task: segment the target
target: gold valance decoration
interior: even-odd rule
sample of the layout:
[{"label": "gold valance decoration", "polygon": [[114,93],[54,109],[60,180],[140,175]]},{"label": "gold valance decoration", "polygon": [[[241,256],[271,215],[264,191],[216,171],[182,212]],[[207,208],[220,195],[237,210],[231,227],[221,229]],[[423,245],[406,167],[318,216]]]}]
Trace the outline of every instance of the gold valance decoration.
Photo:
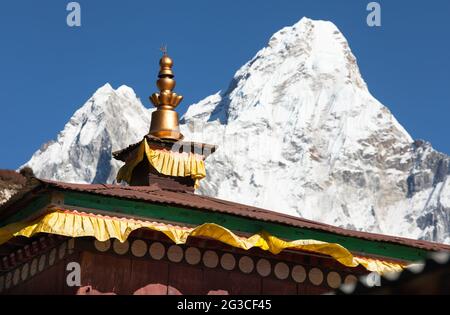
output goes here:
[{"label": "gold valance decoration", "polygon": [[125,165],[120,168],[117,177],[117,182],[124,181],[130,183],[134,168],[146,157],[148,162],[161,174],[170,176],[191,177],[195,182],[195,188],[198,188],[199,180],[206,176],[205,166],[203,156],[201,155],[190,152],[188,153],[184,152],[180,153],[164,149],[154,149],[149,146],[146,137],[140,144],[135,155],[131,160],[127,161]]},{"label": "gold valance decoration", "polygon": [[254,247],[269,251],[275,255],[285,249],[298,250],[327,255],[344,265],[350,267],[364,266],[368,270],[381,274],[400,271],[406,266],[401,263],[366,257],[357,257],[344,247],[338,244],[312,240],[303,240],[285,241],[265,232],[261,232],[248,237],[240,237],[225,227],[212,223],[207,223],[194,227],[182,227],[159,222],[144,221],[127,218],[121,218],[61,209],[53,207],[52,211],[30,222],[18,222],[0,228],[0,245],[17,236],[31,237],[38,233],[45,233],[61,235],[69,237],[93,237],[100,241],[105,241],[111,239],[117,239],[121,242],[125,242],[130,233],[138,229],[145,228],[163,233],[171,239],[175,244],[185,244],[189,236],[210,238],[237,248],[248,250]]}]

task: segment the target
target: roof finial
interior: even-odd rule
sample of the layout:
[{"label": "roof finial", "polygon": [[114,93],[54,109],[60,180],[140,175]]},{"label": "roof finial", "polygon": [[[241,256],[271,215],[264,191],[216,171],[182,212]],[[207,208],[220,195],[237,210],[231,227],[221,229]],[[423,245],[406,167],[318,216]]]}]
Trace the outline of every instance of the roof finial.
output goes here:
[{"label": "roof finial", "polygon": [[183,98],[181,95],[177,95],[173,90],[176,84],[172,69],[173,65],[173,61],[167,54],[167,45],[160,48],[163,53],[163,55],[159,62],[160,66],[157,83],[160,93],[154,93],[150,98],[151,101],[158,109],[152,113],[152,117],[150,130],[150,134],[156,137],[173,140],[180,140],[184,137],[179,131],[179,125],[177,112],[175,110]]},{"label": "roof finial", "polygon": [[168,45],[164,44],[160,47],[160,49],[164,56],[166,56],[168,52],[167,46]]}]

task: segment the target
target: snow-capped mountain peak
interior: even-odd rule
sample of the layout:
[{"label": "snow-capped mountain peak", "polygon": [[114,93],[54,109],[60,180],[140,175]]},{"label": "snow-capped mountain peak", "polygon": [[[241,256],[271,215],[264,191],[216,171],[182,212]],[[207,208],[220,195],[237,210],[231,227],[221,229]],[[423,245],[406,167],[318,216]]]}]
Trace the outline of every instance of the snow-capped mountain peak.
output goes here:
[{"label": "snow-capped mountain peak", "polygon": [[[388,109],[371,95],[360,73],[356,60],[344,36],[332,22],[303,19],[295,25],[284,28],[273,35],[266,46],[237,71],[227,90],[209,97],[190,107],[184,116],[182,130],[186,138],[218,144],[220,149],[208,161],[208,178],[202,184],[200,193],[259,206],[349,228],[422,238],[443,240],[449,235],[449,224],[443,222],[439,232],[427,222],[429,230],[417,227],[417,218],[421,216],[420,209],[426,208],[424,197],[418,194],[408,196],[408,182],[418,154],[413,144],[413,140]],[[422,195],[430,195],[431,186]],[[435,171],[426,170],[432,178]],[[440,163],[438,158],[430,164]]]},{"label": "snow-capped mountain peak", "polygon": [[[246,109],[251,109],[255,107],[265,107],[278,101],[282,107],[283,103],[282,98],[292,98],[293,93],[298,96],[300,91],[304,91],[302,97],[309,97],[306,93],[332,88],[331,95],[323,95],[323,99],[334,97],[333,92],[349,87],[367,92],[367,87],[360,74],[356,61],[345,38],[333,23],[325,21],[315,21],[304,18],[294,25],[284,28],[273,35],[270,39],[267,46],[259,51],[253,58],[237,71],[227,91],[221,94],[221,104],[209,113],[203,112],[203,119],[208,120],[219,119],[222,123],[235,119],[239,115],[245,115]],[[198,111],[197,107],[204,107],[209,105],[210,97],[198,104],[191,105],[183,118],[187,119]]]},{"label": "snow-capped mountain peak", "polygon": [[[305,72],[323,74],[331,74],[337,81],[337,83],[352,83],[361,88],[367,88],[360,74],[356,63],[356,59],[353,55],[345,38],[335,25],[328,21],[315,21],[303,17],[300,21],[292,26],[286,27],[274,34],[270,39],[267,47],[259,52],[261,57],[281,55],[287,59],[285,62],[287,73],[294,70]],[[292,63],[289,59],[294,59]]]},{"label": "snow-capped mountain peak", "polygon": [[146,133],[150,125],[150,111],[144,108],[132,89],[126,86],[121,86],[115,91],[110,84],[106,84],[97,90],[89,100],[79,109],[75,113],[59,134],[56,141],[51,141],[45,144],[35,153],[27,165],[32,167],[38,177],[84,183],[97,182],[95,183],[114,182],[119,163],[111,158],[111,153],[141,139]]}]

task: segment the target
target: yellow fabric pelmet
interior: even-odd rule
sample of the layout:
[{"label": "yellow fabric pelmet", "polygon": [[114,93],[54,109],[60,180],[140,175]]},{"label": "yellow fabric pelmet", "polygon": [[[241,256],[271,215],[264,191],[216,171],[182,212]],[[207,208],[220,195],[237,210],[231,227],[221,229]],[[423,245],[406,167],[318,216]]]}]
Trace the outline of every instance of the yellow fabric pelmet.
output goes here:
[{"label": "yellow fabric pelmet", "polygon": [[165,234],[176,244],[184,244],[189,236],[210,238],[232,246],[246,250],[256,247],[269,251],[274,254],[279,254],[283,249],[299,250],[328,255],[344,265],[350,267],[355,267],[360,264],[370,271],[381,273],[401,271],[405,266],[397,263],[365,257],[355,257],[342,245],[314,240],[306,240],[284,241],[265,232],[259,233],[247,238],[238,236],[228,229],[213,223],[206,223],[194,228],[174,226],[169,224],[105,216],[55,209],[55,210],[31,222],[24,222],[14,223],[0,228],[0,245],[17,236],[30,237],[38,233],[45,233],[61,235],[71,237],[94,237],[101,242],[114,238],[124,242],[132,231],[143,228],[161,232]]},{"label": "yellow fabric pelmet", "polygon": [[144,139],[140,144],[137,152],[134,158],[121,167],[116,178],[119,182],[123,180],[130,183],[134,168],[146,157],[149,162],[159,173],[170,176],[191,177],[195,182],[195,187],[197,188],[199,184],[199,180],[205,177],[206,175],[205,165],[202,156],[192,153],[181,153],[160,149],[151,149],[146,139]]}]

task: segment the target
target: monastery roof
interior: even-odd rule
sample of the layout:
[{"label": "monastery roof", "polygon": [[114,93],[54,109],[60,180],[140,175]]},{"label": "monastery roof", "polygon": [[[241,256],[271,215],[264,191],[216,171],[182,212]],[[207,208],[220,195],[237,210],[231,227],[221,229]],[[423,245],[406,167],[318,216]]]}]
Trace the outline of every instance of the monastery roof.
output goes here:
[{"label": "monastery roof", "polygon": [[20,192],[0,208],[0,220],[8,217],[15,208],[11,206],[21,199],[36,195],[38,191],[49,190],[70,191],[117,198],[178,207],[199,210],[203,212],[220,214],[246,218],[263,222],[268,222],[310,230],[324,232],[340,236],[355,238],[370,241],[380,242],[406,246],[429,251],[450,251],[450,246],[448,245],[425,241],[372,233],[350,230],[281,213],[206,196],[159,188],[157,185],[145,186],[129,186],[98,184],[76,184],[45,180],[36,180],[35,184]]}]

